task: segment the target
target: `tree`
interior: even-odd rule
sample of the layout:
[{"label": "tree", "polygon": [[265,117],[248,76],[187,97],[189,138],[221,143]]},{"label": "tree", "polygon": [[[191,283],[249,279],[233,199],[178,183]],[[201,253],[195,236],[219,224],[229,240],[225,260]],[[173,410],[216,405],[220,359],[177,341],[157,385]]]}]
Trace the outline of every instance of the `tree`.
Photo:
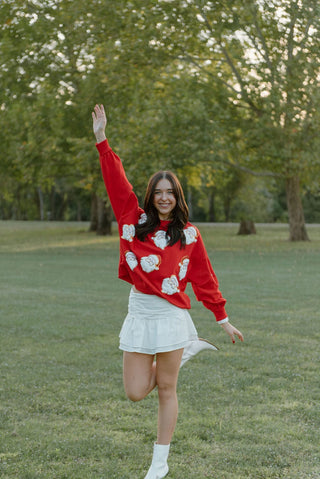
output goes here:
[{"label": "tree", "polygon": [[[0,3],[0,15],[3,21],[0,27],[0,139],[2,145],[0,167],[5,198],[22,197],[27,188],[34,188],[43,217],[46,192],[62,184],[70,193],[80,188],[87,194],[105,199],[90,123],[91,108],[98,100],[107,103],[109,120],[108,132],[115,150],[120,152],[129,178],[134,184],[141,198],[149,174],[161,167],[174,169],[193,183],[193,167],[197,168],[201,176],[210,166],[215,178],[222,168],[228,180],[230,166],[239,171],[275,176],[286,183],[291,239],[307,239],[299,188],[311,183],[319,170],[319,93],[318,89],[319,7],[315,1],[256,1],[153,0],[146,5],[142,0],[99,1],[70,0],[34,2],[23,0],[18,4],[10,1]],[[319,182],[313,181],[315,192]]]},{"label": "tree", "polygon": [[[95,102],[104,98],[111,105],[115,105],[113,112],[117,112],[130,103],[125,101],[125,96],[130,97],[135,88],[135,75],[129,85],[127,81],[128,65],[119,62],[119,49],[117,45],[123,22],[126,2],[101,2],[97,0],[92,2],[62,0],[58,3],[47,0],[43,2],[21,1],[18,6],[14,2],[0,3],[0,14],[4,21],[0,29],[1,84],[0,93],[1,116],[0,123],[3,128],[0,133],[6,147],[1,153],[0,167],[2,176],[13,179],[16,189],[22,185],[35,188],[38,194],[40,207],[40,217],[44,218],[43,195],[47,187],[52,190],[62,177],[65,187],[83,188],[97,196],[98,209],[104,220],[111,221],[108,208],[102,208],[104,192],[98,192],[98,178],[101,182],[101,175],[94,146],[90,122],[90,111]],[[114,129],[117,121],[113,121]]]},{"label": "tree", "polygon": [[319,170],[320,147],[318,134],[320,123],[319,57],[320,37],[320,7],[318,2],[301,0],[245,1],[220,1],[190,0],[161,2],[151,12],[156,18],[152,23],[156,25],[153,42],[156,50],[162,49],[170,52],[177,65],[204,82],[209,83],[215,91],[217,85],[228,99],[230,116],[229,138],[240,142],[238,165],[244,169],[285,178],[291,240],[308,240],[301,200],[301,184],[307,183]]}]

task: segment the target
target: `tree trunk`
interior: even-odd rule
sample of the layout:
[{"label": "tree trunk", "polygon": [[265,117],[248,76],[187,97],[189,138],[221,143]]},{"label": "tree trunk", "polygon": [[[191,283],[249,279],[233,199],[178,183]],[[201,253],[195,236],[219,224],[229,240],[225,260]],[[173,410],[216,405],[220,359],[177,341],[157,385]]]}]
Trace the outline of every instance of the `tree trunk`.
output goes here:
[{"label": "tree trunk", "polygon": [[231,201],[231,197],[230,196],[226,196],[223,203],[224,208],[225,220],[227,222],[229,222],[230,216]]},{"label": "tree trunk", "polygon": [[298,176],[293,177],[286,179],[286,196],[288,212],[289,219],[290,237],[290,241],[309,241],[308,235],[306,230],[305,223],[304,215],[300,193],[300,180]]},{"label": "tree trunk", "polygon": [[214,222],[216,221],[215,206],[215,188],[213,187],[211,187],[209,191],[209,220],[210,222]]},{"label": "tree trunk", "polygon": [[50,211],[47,212],[48,220],[51,221],[55,220],[56,219],[55,214],[55,207],[56,193],[55,188],[56,187],[52,186],[50,194]]},{"label": "tree trunk", "polygon": [[43,221],[44,219],[44,201],[43,194],[42,190],[40,186],[38,186],[37,189],[38,196],[39,202],[40,220]]},{"label": "tree trunk", "polygon": [[96,193],[92,193],[91,197],[91,201],[90,220],[90,225],[89,230],[90,232],[97,231],[98,219],[97,201],[97,197]]},{"label": "tree trunk", "polygon": [[252,220],[248,220],[242,219],[240,225],[237,235],[245,235],[256,234],[256,231],[254,223]]},{"label": "tree trunk", "polygon": [[192,193],[191,189],[188,188],[187,193],[187,204],[189,212],[189,217],[191,221],[193,218],[193,206],[192,197]]},{"label": "tree trunk", "polygon": [[82,221],[82,212],[81,203],[79,199],[77,201],[77,220],[78,222]]},{"label": "tree trunk", "polygon": [[96,233],[99,235],[111,235],[112,233],[112,210],[110,205],[107,205],[106,201],[98,196],[97,197],[97,205],[98,221]]},{"label": "tree trunk", "polygon": [[55,219],[59,221],[63,221],[65,216],[65,212],[67,205],[68,198],[66,193],[65,193],[61,195],[60,196],[60,204],[58,208],[56,208]]}]

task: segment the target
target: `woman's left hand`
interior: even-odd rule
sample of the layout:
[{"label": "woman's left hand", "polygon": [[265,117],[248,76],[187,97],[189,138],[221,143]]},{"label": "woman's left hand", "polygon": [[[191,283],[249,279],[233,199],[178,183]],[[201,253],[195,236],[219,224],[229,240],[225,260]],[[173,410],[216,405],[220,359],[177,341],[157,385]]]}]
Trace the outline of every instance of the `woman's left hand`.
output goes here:
[{"label": "woman's left hand", "polygon": [[237,329],[231,324],[231,323],[227,322],[221,325],[221,326],[230,337],[233,343],[235,343],[235,336],[236,336],[241,340],[239,341],[244,341],[244,339],[242,333]]}]

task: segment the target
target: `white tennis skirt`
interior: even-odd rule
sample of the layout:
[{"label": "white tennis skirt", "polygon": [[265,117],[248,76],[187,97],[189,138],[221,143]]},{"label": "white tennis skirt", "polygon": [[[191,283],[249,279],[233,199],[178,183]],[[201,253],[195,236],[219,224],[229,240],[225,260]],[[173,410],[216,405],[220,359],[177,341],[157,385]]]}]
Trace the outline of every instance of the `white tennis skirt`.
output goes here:
[{"label": "white tennis skirt", "polygon": [[124,321],[120,334],[120,344],[119,348],[124,351],[151,354],[170,351],[185,347],[190,340],[194,340],[198,338],[197,332],[190,315],[187,309],[182,309],[155,295],[151,295],[134,292],[132,288],[129,297],[128,313]]}]

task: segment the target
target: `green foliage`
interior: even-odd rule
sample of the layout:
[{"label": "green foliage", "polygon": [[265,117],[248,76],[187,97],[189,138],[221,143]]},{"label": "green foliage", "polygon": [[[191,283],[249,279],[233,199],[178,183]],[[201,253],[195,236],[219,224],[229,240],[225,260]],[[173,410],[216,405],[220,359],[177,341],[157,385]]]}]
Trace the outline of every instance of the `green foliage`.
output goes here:
[{"label": "green foliage", "polygon": [[105,102],[109,119],[108,132],[113,147],[124,161],[130,181],[135,183],[138,194],[142,197],[148,175],[161,168],[172,169],[180,174],[187,188],[203,188],[203,177],[223,195],[223,185],[231,185],[222,203],[227,204],[243,182],[244,176],[233,172],[231,167],[240,166],[243,172],[250,170],[263,171],[282,177],[301,176],[303,186],[318,191],[320,147],[318,133],[320,124],[319,61],[319,7],[317,2],[236,1],[232,2],[189,0],[167,1],[153,0],[147,4],[142,1],[59,1],[29,2],[22,0],[18,2],[7,1],[0,4],[1,23],[0,28],[0,175],[4,184],[1,201],[8,206],[6,197],[16,197],[20,188],[50,190],[63,180],[68,190],[82,188],[86,191],[102,193],[101,175],[98,168],[90,117],[95,102]]},{"label": "green foliage", "polygon": [[233,111],[244,109],[238,119],[247,152],[252,165],[259,169],[264,168],[278,174],[291,175],[297,172],[304,176],[306,167],[311,168],[319,167],[318,141],[320,96],[318,85],[319,58],[317,53],[319,49],[319,22],[320,10],[317,3],[295,2],[222,2],[192,1],[187,3],[175,2],[180,7],[172,8],[171,2],[161,2],[159,26],[159,36],[165,36],[167,49],[169,44],[179,52],[179,57],[187,70],[193,67],[195,75],[210,84],[214,92],[217,84],[228,97]]}]

